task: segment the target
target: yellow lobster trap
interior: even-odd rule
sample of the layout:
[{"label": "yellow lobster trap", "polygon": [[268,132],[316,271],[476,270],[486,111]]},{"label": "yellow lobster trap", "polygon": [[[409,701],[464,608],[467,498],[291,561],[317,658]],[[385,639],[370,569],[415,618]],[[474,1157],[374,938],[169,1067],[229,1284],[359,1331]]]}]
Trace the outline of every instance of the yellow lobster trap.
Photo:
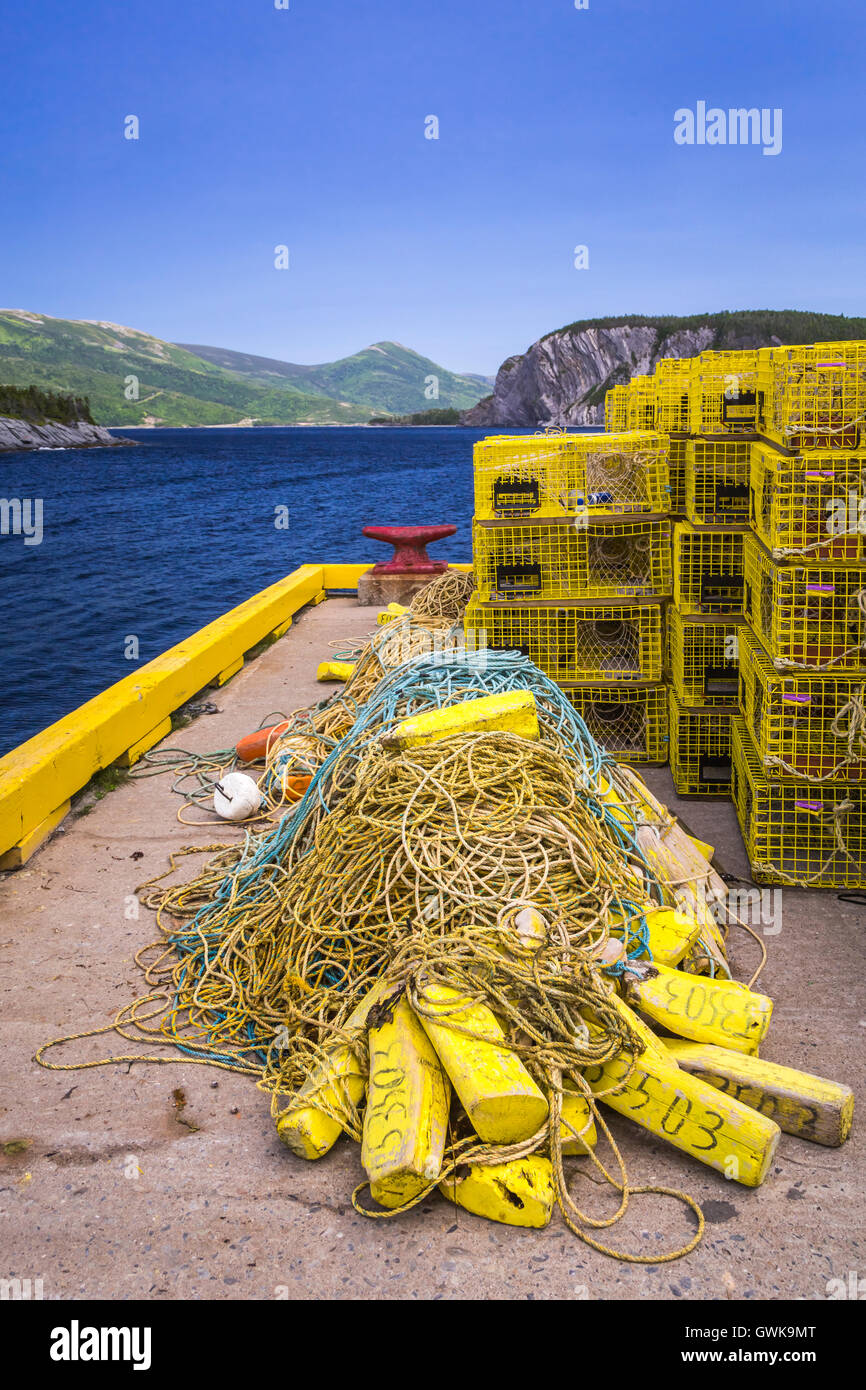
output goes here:
[{"label": "yellow lobster trap", "polygon": [[716,619],[705,617],[685,617],[672,607],[668,612],[668,650],[672,684],[679,701],[686,706],[736,707],[738,698],[740,637],[744,626],[741,618]]},{"label": "yellow lobster trap", "polygon": [[689,521],[696,525],[735,525],[748,526],[751,442],[739,439],[722,440],[690,439],[686,447],[685,478],[685,512]]},{"label": "yellow lobster trap", "polygon": [[627,386],[626,415],[627,430],[632,431],[654,430],[655,426],[655,381],[652,375],[637,375],[632,377]]},{"label": "yellow lobster trap", "polygon": [[644,513],[662,515],[669,511],[670,501],[666,438],[651,430],[624,434],[496,436],[477,442],[474,451],[475,515],[478,520],[530,520],[564,516]]},{"label": "yellow lobster trap", "polygon": [[662,680],[663,652],[663,619],[661,603],[649,601],[603,605],[571,602],[485,602],[474,594],[467,607],[464,621],[468,645],[476,650],[520,651],[559,684],[619,681],[656,683]]},{"label": "yellow lobster trap", "polygon": [[866,676],[813,676],[777,672],[758,641],[745,628],[740,641],[740,711],[746,723],[763,775],[769,779],[798,778],[816,781],[859,782],[866,778]]},{"label": "yellow lobster trap", "polygon": [[660,359],[655,370],[655,427],[665,433],[688,433],[690,426],[690,384],[692,359]]},{"label": "yellow lobster trap", "polygon": [[618,688],[604,685],[572,687],[565,693],[597,742],[619,761],[631,764],[666,763],[668,759],[668,725],[667,688],[662,685]]},{"label": "yellow lobster trap", "polygon": [[669,477],[670,487],[670,513],[680,516],[685,516],[686,480],[686,463],[688,440],[681,438],[670,438],[668,448]]},{"label": "yellow lobster trap", "polygon": [[616,385],[608,390],[605,395],[605,431],[619,433],[627,430],[627,414],[628,388],[624,385]]},{"label": "yellow lobster trap", "polygon": [[475,522],[473,557],[478,594],[485,599],[545,598],[608,599],[627,597],[664,597],[671,593],[670,524],[666,521],[595,521],[588,516],[526,523]]},{"label": "yellow lobster trap", "polygon": [[673,593],[675,606],[683,615],[740,615],[743,611],[743,558],[744,534],[740,530],[719,528],[696,528],[687,522],[677,522],[674,527],[673,558]]},{"label": "yellow lobster trap", "polygon": [[819,787],[791,781],[771,781],[766,777],[742,718],[732,717],[732,766],[731,791],[754,878],[758,883],[853,889],[866,888],[866,784],[825,784]]},{"label": "yellow lobster trap", "polygon": [[753,435],[757,432],[761,405],[758,368],[758,353],[754,351],[706,351],[695,359],[690,381],[690,433],[697,435]]},{"label": "yellow lobster trap", "polygon": [[672,777],[677,794],[681,796],[728,796],[730,789],[731,761],[731,712],[723,709],[701,709],[689,708],[681,704],[672,689],[669,693],[669,754]]},{"label": "yellow lobster trap", "polygon": [[855,449],[860,441],[866,416],[866,341],[853,341],[776,348],[761,354],[762,415],[760,433],[786,447],[794,449]]},{"label": "yellow lobster trap", "polygon": [[744,551],[744,602],[746,618],[777,669],[800,669],[822,674],[866,670],[866,568],[832,567],[815,564],[777,564],[754,536],[747,536]]},{"label": "yellow lobster trap", "polygon": [[774,558],[782,560],[801,558],[811,563],[866,564],[866,450],[853,451],[819,450],[788,456],[769,444],[761,442],[751,445],[750,518],[753,529]]}]

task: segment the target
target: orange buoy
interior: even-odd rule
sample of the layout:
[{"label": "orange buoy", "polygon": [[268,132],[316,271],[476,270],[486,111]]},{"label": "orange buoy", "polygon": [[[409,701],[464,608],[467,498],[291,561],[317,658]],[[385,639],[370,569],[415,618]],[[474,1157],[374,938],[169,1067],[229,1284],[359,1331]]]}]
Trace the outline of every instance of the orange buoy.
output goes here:
[{"label": "orange buoy", "polygon": [[240,739],[236,746],[236,752],[238,759],[244,762],[252,762],[258,759],[266,757],[269,748],[278,738],[288,730],[289,722],[285,721],[279,724],[260,729]]},{"label": "orange buoy", "polygon": [[285,799],[292,802],[302,799],[313,779],[311,774],[290,774],[285,777],[284,783]]}]

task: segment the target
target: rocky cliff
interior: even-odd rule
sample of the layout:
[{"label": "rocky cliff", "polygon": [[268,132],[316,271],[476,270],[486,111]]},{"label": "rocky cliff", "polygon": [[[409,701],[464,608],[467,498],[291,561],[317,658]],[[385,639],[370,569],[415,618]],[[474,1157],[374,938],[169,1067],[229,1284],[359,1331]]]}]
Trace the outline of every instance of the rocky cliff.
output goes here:
[{"label": "rocky cliff", "polygon": [[115,438],[104,427],[83,421],[70,424],[48,421],[38,424],[19,419],[0,416],[0,452],[46,449],[102,447],[133,444],[132,440]]},{"label": "rocky cliff", "polygon": [[462,424],[479,427],[566,425],[602,426],[605,394],[610,387],[628,381],[632,376],[651,372],[661,358],[693,356],[709,348],[751,348],[789,343],[848,339],[864,335],[865,321],[836,316],[794,311],[746,311],[681,318],[633,318],[593,320],[573,324],[543,337],[523,354],[508,358],[499,369],[493,394],[462,415]]}]

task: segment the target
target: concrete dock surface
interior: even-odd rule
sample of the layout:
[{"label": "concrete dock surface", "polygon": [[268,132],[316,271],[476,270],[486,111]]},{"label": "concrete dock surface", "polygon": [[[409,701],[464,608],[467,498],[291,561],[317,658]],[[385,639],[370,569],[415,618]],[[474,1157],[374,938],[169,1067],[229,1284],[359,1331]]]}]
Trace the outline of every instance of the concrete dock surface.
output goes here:
[{"label": "concrete dock surface", "polygon": [[[349,1195],[363,1178],[358,1147],[345,1138],[318,1164],[298,1160],[278,1142],[267,1097],[251,1078],[189,1062],[145,1063],[49,1073],[31,1060],[37,1048],[55,1036],[109,1024],[120,1006],[144,992],[132,954],[158,936],[152,912],[136,908],[135,888],[167,869],[169,851],[190,844],[222,844],[243,833],[212,817],[199,829],[179,825],[170,775],[123,782],[83,815],[71,816],[23,870],[0,876],[0,1066],[0,1279],[41,1280],[45,1299],[537,1299],[822,1300],[853,1272],[866,1280],[863,1116],[856,1113],[851,1140],[835,1150],[783,1135],[770,1174],[760,1190],[738,1186],[608,1111],[610,1125],[626,1161],[631,1183],[682,1188],[702,1204],[708,1226],[698,1250],[674,1263],[630,1264],[598,1254],[572,1235],[556,1213],[546,1231],[512,1229],[471,1216],[438,1196],[394,1220],[370,1221],[353,1212]],[[864,962],[866,906],[840,901],[835,893],[786,889],[766,914],[768,962],[758,987],[776,1001],[763,1057],[849,1084],[862,1104],[866,1042]],[[323,698],[314,671],[337,639],[368,634],[375,613],[337,597],[300,613],[289,633],[208,698],[220,709],[168,737],[163,745],[203,752],[231,745],[272,711],[287,712]],[[597,1238],[640,1256],[662,1254],[688,1242],[695,1220],[681,1203],[657,1196],[633,1196],[626,1217]],[[723,871],[748,879],[748,868],[731,801],[678,801],[666,769],[647,769],[647,782],[694,833],[714,844]],[[596,1218],[615,1211],[614,1192],[580,1176],[588,1167],[576,1160],[568,1166],[578,1204]],[[110,1033],[49,1053],[49,1060],[74,1062],[139,1050]],[[759,960],[756,943],[733,927],[730,958],[736,978],[747,979]],[[179,878],[191,877],[203,858],[181,860]]]}]

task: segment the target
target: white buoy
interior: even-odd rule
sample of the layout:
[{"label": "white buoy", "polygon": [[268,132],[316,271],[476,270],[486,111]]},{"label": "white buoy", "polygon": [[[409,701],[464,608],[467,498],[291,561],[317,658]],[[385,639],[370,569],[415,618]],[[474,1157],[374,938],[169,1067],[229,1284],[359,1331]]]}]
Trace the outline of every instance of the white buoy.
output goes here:
[{"label": "white buoy", "polygon": [[214,793],[214,809],[221,818],[232,821],[243,821],[256,812],[262,803],[263,797],[255,781],[245,773],[233,772],[223,777],[216,785]]}]

